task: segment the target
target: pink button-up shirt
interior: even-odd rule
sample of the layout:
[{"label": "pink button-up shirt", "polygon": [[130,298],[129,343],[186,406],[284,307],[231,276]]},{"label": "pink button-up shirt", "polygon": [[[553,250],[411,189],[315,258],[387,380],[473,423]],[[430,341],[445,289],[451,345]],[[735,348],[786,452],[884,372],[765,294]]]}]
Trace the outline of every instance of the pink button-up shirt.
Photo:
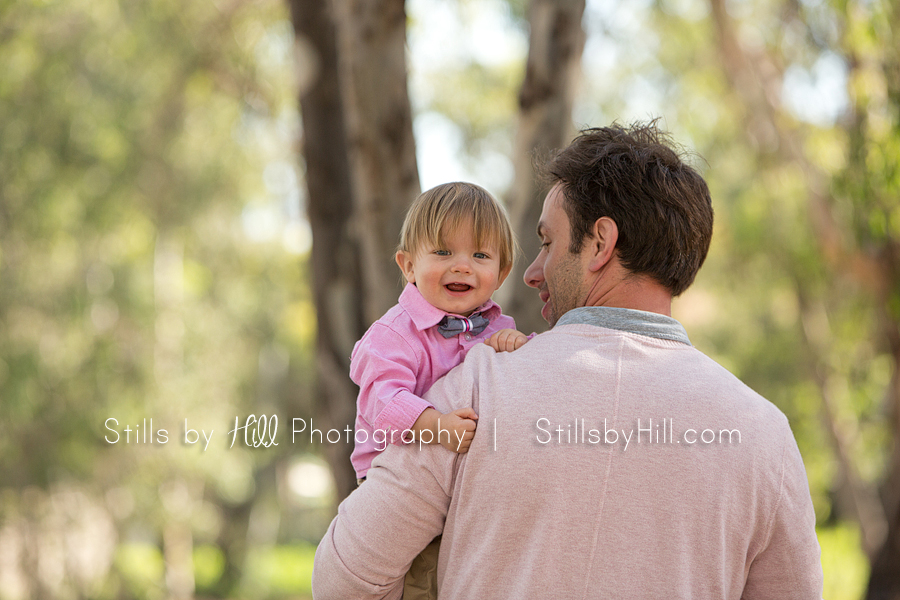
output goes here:
[{"label": "pink button-up shirt", "polygon": [[432,405],[421,398],[434,382],[463,361],[467,352],[475,345],[483,342],[499,329],[515,328],[515,321],[510,317],[502,314],[499,305],[490,300],[476,310],[491,321],[481,334],[463,334],[445,339],[436,326],[447,313],[429,304],[413,284],[407,284],[396,305],[372,325],[355,347],[351,356],[350,377],[360,387],[356,422],[355,447],[350,459],[359,478],[365,476],[375,456],[384,449],[386,443],[402,443],[401,432],[412,427],[421,413]]}]

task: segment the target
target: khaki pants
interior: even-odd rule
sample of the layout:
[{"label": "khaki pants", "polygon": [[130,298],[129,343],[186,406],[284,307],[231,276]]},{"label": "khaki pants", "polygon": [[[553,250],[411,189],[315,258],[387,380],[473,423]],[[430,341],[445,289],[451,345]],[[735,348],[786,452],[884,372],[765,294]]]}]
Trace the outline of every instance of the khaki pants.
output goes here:
[{"label": "khaki pants", "polygon": [[403,600],[437,600],[437,565],[441,536],[438,536],[415,558],[405,578]]}]

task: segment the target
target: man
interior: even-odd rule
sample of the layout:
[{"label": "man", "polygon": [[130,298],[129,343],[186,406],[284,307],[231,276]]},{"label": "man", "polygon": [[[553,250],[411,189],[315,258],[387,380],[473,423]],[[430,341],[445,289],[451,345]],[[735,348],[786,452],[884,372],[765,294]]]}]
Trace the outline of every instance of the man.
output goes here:
[{"label": "man", "polygon": [[479,415],[478,428],[468,454],[458,455],[438,446],[391,447],[376,460],[366,483],[345,500],[318,549],[313,580],[315,598],[400,598],[405,570],[419,551],[443,531],[438,573],[440,599],[605,598],[822,598],[822,578],[814,516],[802,460],[785,417],[771,404],[691,346],[683,327],[670,316],[671,300],[691,284],[706,255],[712,230],[712,209],[707,186],[700,176],[682,161],[654,124],[586,130],[547,165],[551,187],[537,229],[543,246],[524,276],[545,303],[542,314],[553,328],[511,353],[495,353],[487,347],[472,349],[464,363],[436,383],[425,397],[443,412],[471,405]]}]

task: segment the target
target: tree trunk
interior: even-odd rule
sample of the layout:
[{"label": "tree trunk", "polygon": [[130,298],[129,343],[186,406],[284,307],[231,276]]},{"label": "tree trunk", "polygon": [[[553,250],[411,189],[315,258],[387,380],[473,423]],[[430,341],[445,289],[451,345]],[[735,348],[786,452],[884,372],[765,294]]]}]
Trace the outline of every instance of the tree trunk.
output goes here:
[{"label": "tree trunk", "polygon": [[[893,364],[893,374],[889,390],[886,397],[891,424],[893,445],[886,469],[885,481],[882,490],[882,499],[887,519],[887,534],[882,545],[877,550],[872,558],[870,576],[865,596],[866,600],[900,600],[900,425],[898,425],[900,397],[900,349],[894,338],[892,346]],[[895,322],[890,325],[894,334],[898,330]]]},{"label": "tree trunk", "polygon": [[405,212],[420,191],[406,73],[406,17],[404,0],[333,0],[338,28],[339,69],[347,130],[351,175],[355,200],[353,225],[360,244],[364,294],[363,313],[366,324],[374,322],[396,303],[400,290],[400,276],[394,257]]},{"label": "tree trunk", "polygon": [[[308,195],[307,212],[313,234],[311,257],[313,294],[317,317],[316,365],[317,373],[316,398],[314,405],[315,419],[321,419],[322,430],[343,428],[354,423],[356,388],[349,379],[349,357],[354,343],[364,332],[362,313],[363,288],[360,276],[360,251],[358,242],[350,229],[353,206],[343,110],[340,92],[335,28],[326,3],[319,0],[289,0],[296,37],[314,54],[312,61],[317,67],[308,87],[300,91],[299,101],[303,127],[302,151],[305,158]],[[357,484],[350,462],[351,444],[325,444],[323,450],[336,480],[338,500],[347,496]]]},{"label": "tree trunk", "polygon": [[[309,193],[308,211],[313,234],[312,258],[315,300],[318,320],[317,359],[318,388],[317,408],[324,427],[342,430],[354,426],[357,388],[349,379],[349,359],[353,346],[368,326],[396,303],[401,290],[399,273],[393,259],[405,210],[420,191],[406,78],[406,17],[403,0],[289,0],[297,38],[309,42],[316,55],[319,70],[308,89],[301,91],[300,102],[304,132],[304,152]],[[324,444],[324,450],[337,480],[339,501],[357,485],[349,460],[352,445]]]},{"label": "tree trunk", "polygon": [[533,164],[535,156],[565,146],[570,140],[574,129],[571,116],[585,38],[582,22],[585,0],[533,0],[529,9],[530,37],[525,76],[519,95],[518,129],[513,154],[515,178],[507,199],[512,223],[522,250],[508,281],[497,296],[506,312],[515,318],[519,329],[526,332],[546,330],[546,324],[540,315],[542,305],[536,291],[526,286],[523,280],[524,271],[537,254],[539,247],[535,229],[541,213],[544,189],[535,179]]}]

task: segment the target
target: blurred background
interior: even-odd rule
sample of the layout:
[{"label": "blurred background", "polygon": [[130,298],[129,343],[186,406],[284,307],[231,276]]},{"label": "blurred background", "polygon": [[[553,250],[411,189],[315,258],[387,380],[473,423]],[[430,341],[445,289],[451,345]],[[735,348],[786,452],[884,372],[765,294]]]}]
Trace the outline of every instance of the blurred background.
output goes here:
[{"label": "blurred background", "polygon": [[421,190],[457,178],[478,182],[507,203],[523,248],[514,276],[495,296],[525,331],[543,331],[537,296],[515,280],[536,253],[534,229],[544,191],[533,181],[532,158],[567,143],[579,127],[657,118],[682,143],[711,186],[716,217],[713,247],[697,281],[673,307],[697,347],[730,369],[787,413],[804,458],[818,520],[827,599],[900,598],[900,201],[900,10],[892,0],[202,0],[0,0],[0,599],[308,598],[313,552],[339,502],[354,486],[346,438],[327,433],[352,423],[356,393],[346,374],[351,347],[369,325],[397,300],[400,279],[391,259],[404,209]]}]

